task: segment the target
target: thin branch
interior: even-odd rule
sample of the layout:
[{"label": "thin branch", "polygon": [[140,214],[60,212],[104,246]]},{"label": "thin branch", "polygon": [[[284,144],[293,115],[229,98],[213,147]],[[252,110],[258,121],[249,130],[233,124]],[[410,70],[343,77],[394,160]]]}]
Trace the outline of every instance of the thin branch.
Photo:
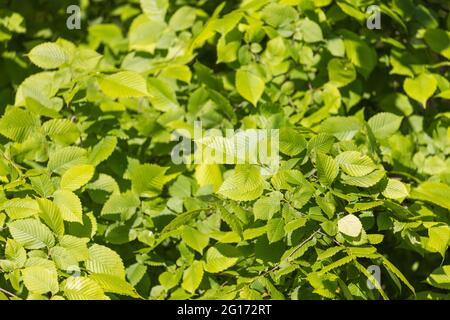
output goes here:
[{"label": "thin branch", "polygon": [[19,298],[19,297],[12,293],[7,290],[0,287],[0,292],[2,292],[10,296],[15,298]]},{"label": "thin branch", "polygon": [[[314,232],[307,238],[298,245],[295,248],[284,260],[284,262],[289,262],[289,259],[304,245],[309,241],[318,233],[320,233],[320,229],[318,229]],[[276,265],[271,269],[262,274],[261,276],[264,276],[278,269],[283,261]]]}]

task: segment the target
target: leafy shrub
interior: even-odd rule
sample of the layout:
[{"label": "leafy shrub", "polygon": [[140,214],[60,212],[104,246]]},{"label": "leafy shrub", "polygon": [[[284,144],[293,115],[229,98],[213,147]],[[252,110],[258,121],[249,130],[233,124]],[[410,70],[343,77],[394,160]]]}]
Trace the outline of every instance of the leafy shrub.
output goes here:
[{"label": "leafy shrub", "polygon": [[[449,297],[450,269],[447,252],[450,239],[449,214],[450,174],[449,83],[450,37],[449,3],[442,1],[396,0],[382,2],[371,0],[259,0],[239,2],[144,0],[139,1],[82,1],[82,30],[67,30],[65,25],[67,1],[5,2],[0,15],[0,64],[3,76],[0,80],[1,135],[0,160],[0,298],[57,299],[106,299],[113,298],[176,299],[205,298],[214,299],[437,299]],[[172,151],[181,146],[174,132],[194,132],[194,122],[200,120],[204,129],[279,129],[280,166],[261,164],[173,163]],[[382,29],[366,29],[366,7],[379,4],[382,14]],[[368,269],[370,265],[381,267],[381,286]],[[214,142],[208,146],[220,153],[225,145]]]}]

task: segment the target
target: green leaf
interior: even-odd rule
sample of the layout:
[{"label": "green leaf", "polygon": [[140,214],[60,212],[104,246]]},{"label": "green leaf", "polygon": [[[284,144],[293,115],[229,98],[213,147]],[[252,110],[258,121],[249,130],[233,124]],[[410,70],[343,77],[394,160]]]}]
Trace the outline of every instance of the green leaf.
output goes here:
[{"label": "green leaf", "polygon": [[436,226],[428,229],[429,238],[426,244],[426,248],[431,251],[440,253],[444,259],[450,242],[450,228],[447,224],[442,226]]},{"label": "green leaf", "polygon": [[64,235],[64,236],[60,238],[59,245],[67,250],[70,254],[72,256],[78,261],[84,261],[88,259],[89,257],[89,251],[87,247],[87,243],[89,242],[89,238],[80,238],[69,235]]},{"label": "green leaf", "polygon": [[28,55],[28,56],[33,63],[39,67],[45,69],[52,69],[57,68],[67,62],[67,57],[62,47],[55,43],[46,42],[39,45],[33,48]]},{"label": "green leaf", "polygon": [[340,153],[335,159],[338,164],[344,172],[350,175],[355,177],[359,177],[364,176],[372,172],[377,168],[371,158],[356,151],[345,151],[347,152]]},{"label": "green leaf", "polygon": [[305,138],[299,133],[295,130],[291,128],[281,128],[279,135],[279,148],[281,152],[289,156],[296,156],[306,148],[307,144]]},{"label": "green leaf", "polygon": [[321,123],[321,131],[324,133],[335,136],[338,140],[342,141],[351,140],[359,131],[362,127],[361,122],[355,117],[330,117],[326,119]]},{"label": "green leaf", "polygon": [[140,0],[140,4],[143,11],[151,20],[164,20],[166,12],[169,6],[169,4],[168,0]]},{"label": "green leaf", "polygon": [[60,246],[53,246],[49,251],[49,255],[52,259],[58,268],[67,272],[79,272],[80,270],[78,265],[78,261],[72,253],[72,252],[65,248]]},{"label": "green leaf", "polygon": [[7,239],[5,250],[5,256],[6,260],[0,260],[0,268],[5,272],[11,272],[18,268],[22,268],[26,262],[27,258],[26,252],[22,245],[16,241],[12,239]]},{"label": "green leaf", "polygon": [[345,248],[341,246],[336,246],[338,247],[332,247],[325,250],[319,254],[318,255],[317,259],[319,260],[323,260],[328,259],[332,257],[343,250]]},{"label": "green leaf", "polygon": [[358,72],[360,72],[366,79],[371,74],[375,67],[378,59],[377,54],[372,45],[367,44],[366,42],[362,40],[355,34],[349,31],[343,31],[346,54],[348,58],[356,67]]},{"label": "green leaf", "polygon": [[71,167],[76,165],[83,164],[87,163],[86,150],[77,147],[70,146],[57,150],[49,155],[49,160],[47,166],[49,170],[57,173],[62,174]]},{"label": "green leaf", "polygon": [[249,101],[255,106],[256,106],[264,91],[265,83],[264,79],[260,75],[254,71],[250,69],[246,68],[240,68],[236,73],[236,81],[235,85],[238,92],[242,97]]},{"label": "green leaf", "polygon": [[72,121],[65,119],[53,119],[44,123],[42,127],[43,132],[50,137],[55,141],[65,144],[70,144],[75,142],[79,137],[80,133],[76,125]]},{"label": "green leaf", "polygon": [[63,218],[61,212],[59,208],[56,204],[51,201],[47,199],[42,198],[37,200],[39,207],[39,216],[56,234],[60,236],[64,234],[64,225]]},{"label": "green leaf", "polygon": [[197,182],[201,187],[208,186],[212,186],[214,191],[217,192],[222,184],[223,182],[222,173],[218,164],[200,164],[196,166],[195,175]]},{"label": "green leaf", "polygon": [[82,223],[82,207],[81,202],[77,195],[72,192],[68,190],[57,190],[53,195],[53,202],[59,207],[63,220],[73,222],[77,222]]},{"label": "green leaf", "polygon": [[423,73],[414,79],[406,78],[403,84],[403,87],[408,96],[422,104],[425,109],[428,99],[432,97],[437,88],[437,81],[435,77],[429,74]]},{"label": "green leaf", "polygon": [[169,22],[169,26],[174,30],[177,31],[183,30],[189,28],[194,24],[196,17],[196,12],[194,8],[188,6],[184,6],[180,8],[172,15]]},{"label": "green leaf", "polygon": [[203,278],[203,262],[201,261],[195,261],[184,271],[183,275],[182,288],[191,293],[194,293],[199,286]]},{"label": "green leaf", "polygon": [[400,127],[403,118],[399,116],[395,115],[391,113],[382,112],[375,115],[368,120],[368,124],[372,131],[372,132],[377,139],[384,139],[389,137],[393,135]]},{"label": "green leaf", "polygon": [[226,197],[236,201],[249,201],[254,200],[261,196],[263,192],[265,182],[261,175],[260,170],[258,167],[250,165],[237,165],[233,174],[228,178],[224,182],[219,189],[219,193]]},{"label": "green leaf", "polygon": [[89,249],[89,258],[86,262],[86,269],[93,273],[97,273],[108,274],[116,276],[122,279],[125,279],[125,271],[122,260],[118,254],[109,248],[98,244],[93,244]]},{"label": "green leaf", "polygon": [[38,249],[46,247],[51,247],[54,245],[55,241],[54,237],[50,229],[39,221],[35,219],[24,219],[11,222],[8,224],[9,230],[12,236],[18,243],[22,244],[25,248],[30,249]]},{"label": "green leaf", "polygon": [[22,271],[21,270],[24,283],[26,287],[30,292],[40,294],[45,294],[49,292],[53,294],[57,293],[59,290],[59,286],[58,281],[57,272],[55,267],[51,268],[37,265],[24,268]]},{"label": "green leaf", "polygon": [[448,195],[450,194],[450,188],[447,184],[436,182],[427,181],[422,183],[416,188],[411,191],[410,198],[430,202],[447,209],[450,210],[450,200]]},{"label": "green leaf", "polygon": [[112,194],[104,205],[100,214],[104,215],[122,213],[130,212],[130,211],[134,212],[136,208],[140,205],[140,201],[138,196],[132,192],[129,192],[121,194]]},{"label": "green leaf", "polygon": [[440,54],[444,57],[450,60],[450,32],[439,29],[427,29],[424,37],[425,41],[430,48],[434,51]]},{"label": "green leaf", "polygon": [[114,151],[117,144],[117,138],[115,137],[105,137],[105,138],[101,140],[98,144],[96,144],[88,155],[89,163],[95,166],[108,159]]},{"label": "green leaf", "polygon": [[319,271],[322,274],[324,274],[342,266],[355,260],[354,259],[354,258],[350,256],[346,256],[334,262],[327,265]]},{"label": "green leaf", "polygon": [[356,177],[343,174],[341,175],[341,179],[344,184],[361,187],[366,188],[371,187],[378,183],[381,179],[385,177],[385,171],[383,170],[376,170],[364,176],[358,176]]},{"label": "green leaf", "polygon": [[216,245],[215,247],[210,247],[206,253],[206,262],[204,266],[205,271],[212,273],[218,273],[227,269],[236,264],[239,258],[235,256],[235,252],[229,249],[229,247],[223,245],[221,246]]},{"label": "green leaf", "polygon": [[150,101],[155,109],[161,111],[165,112],[172,111],[176,111],[179,107],[175,92],[173,90],[165,81],[158,79],[154,78],[150,78],[147,82],[148,92]]},{"label": "green leaf", "polygon": [[450,290],[450,265],[445,265],[435,269],[429,276],[427,279],[427,282],[434,287],[442,289]]},{"label": "green leaf", "polygon": [[338,57],[344,57],[345,53],[345,47],[344,42],[341,38],[335,37],[337,38],[332,38],[327,40],[326,48],[327,46],[327,48],[333,56]]},{"label": "green leaf", "polygon": [[7,201],[2,204],[1,209],[5,211],[11,219],[21,219],[33,216],[37,214],[39,210],[39,207],[36,200],[28,198],[15,198]]},{"label": "green leaf", "polygon": [[235,232],[242,238],[243,232],[242,228],[242,224],[238,217],[231,213],[225,208],[221,206],[218,206],[218,211],[219,209],[221,219],[231,228],[231,230]]},{"label": "green leaf", "polygon": [[64,294],[69,300],[110,300],[104,293],[101,287],[95,280],[85,277],[69,277],[66,281],[63,288]]},{"label": "green leaf", "polygon": [[55,187],[54,184],[49,175],[46,174],[35,177],[30,177],[31,184],[33,188],[40,196],[44,197],[48,197],[55,191]]},{"label": "green leaf", "polygon": [[255,218],[256,221],[258,219],[263,220],[270,220],[275,213],[279,211],[280,211],[280,199],[276,197],[272,196],[273,197],[262,197],[257,200],[254,204],[253,207],[253,211]]},{"label": "green leaf", "polygon": [[400,271],[399,269],[383,256],[381,255],[379,256],[382,258],[382,262],[384,266],[400,279],[415,295],[415,290],[414,288],[406,278]]},{"label": "green leaf", "polygon": [[269,240],[269,243],[277,242],[283,238],[285,234],[284,233],[284,228],[285,224],[284,223],[284,219],[280,218],[273,218],[268,221],[267,226],[267,236]]},{"label": "green leaf", "polygon": [[[129,29],[128,35],[129,45],[129,50],[144,51],[148,52],[152,54],[154,53],[159,41],[167,27],[166,23],[163,21],[150,18],[144,15],[140,15],[134,19]],[[134,71],[140,71],[138,63],[137,67],[132,64],[130,69],[134,69]]]},{"label": "green leaf", "polygon": [[69,169],[65,172],[61,178],[60,185],[62,189],[66,189],[71,191],[75,191],[85,185],[93,176],[95,168],[91,165],[78,165]]},{"label": "green leaf", "polygon": [[132,182],[132,190],[137,193],[141,196],[146,197],[151,197],[156,196],[160,194],[164,185],[171,179],[164,175],[168,168],[153,164],[134,165],[129,171],[129,176]]},{"label": "green leaf", "polygon": [[119,277],[109,274],[93,273],[88,277],[98,283],[104,292],[109,292],[121,295],[129,296],[135,298],[141,298],[132,285],[127,282]]},{"label": "green leaf", "polygon": [[187,245],[195,250],[201,254],[203,253],[203,249],[209,244],[209,236],[189,226],[185,226],[183,229],[182,234],[182,239]]},{"label": "green leaf", "polygon": [[401,181],[393,179],[388,179],[388,181],[387,185],[385,189],[382,193],[386,198],[393,199],[401,199],[407,197],[409,194],[408,190],[404,184]]},{"label": "green leaf", "polygon": [[40,122],[38,117],[34,114],[24,110],[17,107],[13,107],[6,112],[0,120],[0,133],[6,137],[14,141],[22,142],[39,131]]},{"label": "green leaf", "polygon": [[327,67],[328,71],[328,76],[331,82],[338,87],[345,87],[356,79],[356,71],[352,63],[345,59],[332,58],[329,62]]},{"label": "green leaf", "polygon": [[339,172],[339,167],[336,161],[331,157],[327,155],[322,153],[318,153],[316,160],[316,164],[319,181],[323,184],[328,186],[331,185],[336,178]]},{"label": "green leaf", "polygon": [[357,8],[353,5],[350,5],[354,3],[355,2],[346,3],[348,2],[337,0],[337,4],[342,11],[350,17],[351,17],[357,20],[361,23],[362,23],[366,20],[366,16],[361,12],[359,8]]},{"label": "green leaf", "polygon": [[238,51],[240,47],[241,43],[238,41],[232,41],[228,43],[226,43],[225,37],[223,37],[218,41],[217,50],[217,63],[229,63],[235,61],[237,58]]},{"label": "green leaf", "polygon": [[302,34],[302,37],[304,41],[308,43],[312,43],[319,42],[323,40],[323,34],[319,24],[307,18],[305,18],[299,22],[299,29]]},{"label": "green leaf", "polygon": [[105,95],[114,98],[141,97],[148,95],[146,83],[145,79],[139,73],[128,71],[122,71],[117,73],[99,78],[99,84],[101,89]]}]

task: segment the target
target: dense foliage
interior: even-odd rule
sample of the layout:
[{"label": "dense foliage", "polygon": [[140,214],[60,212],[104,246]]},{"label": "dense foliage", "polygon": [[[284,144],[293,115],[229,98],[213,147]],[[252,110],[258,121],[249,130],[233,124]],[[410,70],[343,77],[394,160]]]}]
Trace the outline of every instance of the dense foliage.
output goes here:
[{"label": "dense foliage", "polygon": [[[449,228],[450,190],[450,80],[450,2],[442,0],[293,0],[213,1],[201,0],[81,1],[81,30],[69,30],[66,26],[68,1],[1,1],[0,19],[0,299],[346,299],[444,299],[450,297]],[[199,146],[190,155],[180,141],[192,138],[195,120],[213,137],[204,147],[222,153],[226,143],[216,135],[228,129],[279,129],[279,164],[194,163],[192,159]],[[377,4],[381,10],[381,29],[367,29],[368,7]],[[369,266],[381,267],[380,284],[372,274]],[[173,162],[173,149],[182,153],[183,163]]]}]

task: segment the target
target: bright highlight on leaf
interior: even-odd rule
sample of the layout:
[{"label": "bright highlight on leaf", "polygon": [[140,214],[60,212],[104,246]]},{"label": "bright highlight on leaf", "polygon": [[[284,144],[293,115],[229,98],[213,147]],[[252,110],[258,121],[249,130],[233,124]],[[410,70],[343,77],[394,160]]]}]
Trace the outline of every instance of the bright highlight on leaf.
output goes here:
[{"label": "bright highlight on leaf", "polygon": [[354,238],[358,237],[361,233],[363,229],[360,219],[354,215],[350,214],[338,220],[338,230],[343,234]]}]

